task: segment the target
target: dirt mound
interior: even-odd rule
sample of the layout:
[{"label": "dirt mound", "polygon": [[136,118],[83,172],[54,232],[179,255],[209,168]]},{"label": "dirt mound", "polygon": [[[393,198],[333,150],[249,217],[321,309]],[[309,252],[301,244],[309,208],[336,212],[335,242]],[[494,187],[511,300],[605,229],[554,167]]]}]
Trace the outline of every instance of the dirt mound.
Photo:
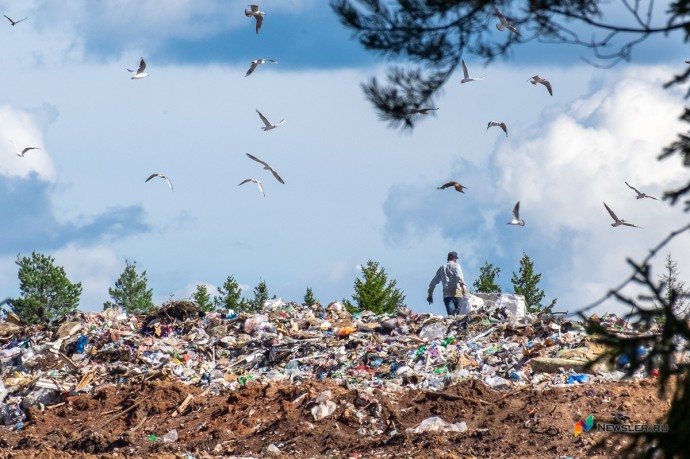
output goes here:
[{"label": "dirt mound", "polygon": [[[404,389],[397,392],[384,392],[380,389],[349,389],[330,381],[306,381],[300,384],[278,383],[262,384],[250,382],[236,391],[216,391],[163,381],[148,381],[126,386],[105,385],[91,394],[64,397],[63,401],[50,407],[31,408],[22,427],[6,426],[0,438],[0,459],[18,458],[65,459],[141,457],[156,458],[263,457],[270,456],[354,458],[361,457],[552,457],[610,457],[617,441],[625,438],[620,434],[591,430],[575,436],[574,424],[592,414],[597,423],[655,424],[669,408],[668,400],[659,398],[654,379],[636,381],[565,386],[543,391],[525,387],[508,391],[494,391],[479,381],[467,380],[439,392]],[[432,416],[437,416],[450,423],[466,422],[467,432],[430,432],[414,433],[410,431]],[[609,451],[593,451],[593,444],[608,439]],[[330,403],[332,411],[321,418],[316,408]]]}]

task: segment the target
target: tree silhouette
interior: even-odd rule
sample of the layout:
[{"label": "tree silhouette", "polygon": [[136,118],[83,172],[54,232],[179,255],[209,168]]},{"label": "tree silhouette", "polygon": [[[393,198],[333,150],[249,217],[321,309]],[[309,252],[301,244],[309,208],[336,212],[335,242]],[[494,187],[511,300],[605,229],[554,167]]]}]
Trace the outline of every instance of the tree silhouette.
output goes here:
[{"label": "tree silhouette", "polygon": [[[690,410],[690,364],[687,360],[678,359],[679,355],[690,353],[690,323],[687,316],[679,316],[676,312],[678,303],[682,296],[675,294],[668,295],[665,282],[661,280],[655,282],[652,273],[651,260],[675,237],[690,232],[690,224],[673,231],[662,241],[639,263],[629,258],[627,262],[632,268],[632,274],[601,298],[580,310],[578,314],[586,323],[588,332],[596,337],[598,341],[610,349],[591,364],[605,361],[613,364],[624,354],[631,364],[626,370],[629,377],[643,367],[648,374],[657,368],[659,390],[662,395],[670,388],[673,393],[669,409],[661,421],[668,425],[668,432],[639,432],[633,435],[621,436],[621,440],[613,441],[613,447],[620,447],[620,456],[625,457],[686,457],[690,447],[690,418],[686,415]],[[623,317],[626,322],[633,323],[640,332],[636,334],[621,334],[615,329],[606,328],[596,321],[589,320],[587,313],[600,304],[612,297],[631,308],[629,313]],[[631,283],[644,287],[645,294],[640,294],[636,298],[623,295],[622,290]],[[612,442],[604,441],[596,446],[603,449],[611,450]],[[641,346],[647,350],[645,356],[639,359],[638,350]],[[623,446],[623,438],[629,441]],[[660,323],[660,330],[654,327]]]},{"label": "tree silhouette", "polygon": [[[413,69],[408,66],[392,66],[387,74],[388,85],[381,85],[375,77],[363,86],[364,92],[376,108],[380,117],[394,127],[414,128],[415,119],[411,114],[413,110],[432,103],[435,96],[460,64],[463,55],[476,55],[489,62],[500,56],[506,56],[514,46],[533,41],[548,43],[576,45],[591,49],[594,65],[611,66],[622,60],[629,60],[634,47],[653,35],[665,35],[676,30],[683,30],[685,42],[690,36],[690,9],[687,0],[674,0],[666,11],[666,21],[655,19],[658,6],[653,2],[620,0],[612,5],[596,0],[532,0],[520,2],[493,2],[486,0],[331,0],[330,5],[341,22],[365,48],[386,57],[417,65]],[[498,21],[496,6],[521,35],[507,31],[498,34],[494,26]],[[606,22],[605,13],[616,10],[611,22]]]}]

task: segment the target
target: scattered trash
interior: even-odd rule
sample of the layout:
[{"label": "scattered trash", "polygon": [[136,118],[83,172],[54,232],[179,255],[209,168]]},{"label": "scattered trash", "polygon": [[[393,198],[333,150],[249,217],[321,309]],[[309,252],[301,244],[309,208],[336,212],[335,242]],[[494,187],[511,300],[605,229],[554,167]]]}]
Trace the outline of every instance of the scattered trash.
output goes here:
[{"label": "scattered trash", "polygon": [[590,382],[590,378],[588,375],[584,374],[573,374],[569,375],[567,380],[567,384],[580,383],[586,383]]},{"label": "scattered trash", "polygon": [[423,420],[416,428],[409,428],[405,431],[412,433],[433,432],[467,432],[467,426],[465,421],[458,423],[449,423],[437,416],[433,416]]},{"label": "scattered trash", "polygon": [[[103,385],[121,385],[137,375],[150,374],[162,379],[219,390],[237,390],[250,383],[286,380],[296,384],[310,379],[330,379],[349,388],[391,390],[404,386],[438,392],[463,379],[478,379],[498,391],[528,385],[551,386],[621,380],[628,377],[622,368],[629,363],[623,355],[611,368],[604,363],[594,368],[587,365],[607,350],[586,334],[583,324],[556,314],[533,314],[523,311],[524,300],[516,295],[484,294],[469,297],[471,312],[465,317],[419,314],[407,309],[380,316],[367,311],[352,314],[336,301],[324,308],[318,303],[310,306],[270,299],[260,313],[213,312],[201,314],[194,302],[174,301],[146,315],[126,314],[114,307],[97,313],[79,312],[65,318],[57,329],[24,325],[14,316],[0,323],[3,339],[0,343],[0,424],[13,427],[26,420],[25,410],[40,406],[40,410],[63,401],[65,396],[87,393]],[[345,403],[324,392],[309,402],[308,409],[316,422],[330,416]],[[630,335],[637,333],[628,323],[612,314],[591,318],[609,330]],[[160,438],[150,435],[150,441],[175,442],[177,433],[174,429]],[[642,360],[647,357],[647,350],[639,348],[635,357]],[[641,369],[634,377],[650,376]]]},{"label": "scattered trash", "polygon": [[175,442],[178,440],[178,433],[176,429],[173,429],[168,432],[161,438],[164,443]]}]

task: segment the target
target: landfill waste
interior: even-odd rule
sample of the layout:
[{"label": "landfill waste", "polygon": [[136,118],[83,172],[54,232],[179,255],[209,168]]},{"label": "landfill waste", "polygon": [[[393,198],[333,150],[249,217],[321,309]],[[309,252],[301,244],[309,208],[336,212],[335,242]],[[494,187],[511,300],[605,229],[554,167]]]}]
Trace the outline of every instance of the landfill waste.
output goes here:
[{"label": "landfill waste", "polygon": [[585,374],[572,374],[570,375],[569,375],[567,380],[567,384],[580,383],[588,383],[590,380],[589,376]]},{"label": "landfill waste", "polygon": [[[382,409],[370,391],[391,394],[404,388],[439,392],[463,380],[478,380],[495,390],[536,389],[621,380],[627,377],[623,369],[627,361],[588,365],[606,350],[586,333],[583,324],[557,313],[528,314],[522,296],[501,294],[470,295],[471,311],[469,317],[448,317],[402,309],[386,316],[365,311],[352,314],[340,303],[306,306],[275,299],[266,302],[262,311],[254,314],[229,310],[204,313],[191,301],[173,301],[147,314],[128,314],[114,307],[100,312],[74,312],[52,328],[24,324],[11,314],[0,325],[0,424],[14,427],[26,422],[29,409],[49,410],[65,402],[66,398],[93,393],[100,388],[157,380],[200,387],[213,392],[236,391],[251,385],[278,382],[301,384],[310,381],[330,381],[361,393],[358,399],[369,410]],[[303,402],[315,423],[333,415],[362,418],[360,407],[343,404],[330,390],[308,396]],[[593,319],[610,330],[628,335],[660,332],[654,329],[639,331],[613,314]],[[174,429],[159,437],[153,434],[148,437],[151,442],[171,443],[179,441]],[[642,368],[632,378],[649,377]],[[639,348],[637,358],[645,358],[647,350]],[[678,362],[687,362],[688,355],[678,355]],[[365,433],[384,430],[361,427]]]},{"label": "landfill waste", "polygon": [[407,431],[412,433],[433,432],[467,432],[467,424],[463,421],[456,423],[449,423],[437,416],[433,416],[423,420],[417,427],[407,429]]},{"label": "landfill waste", "polygon": [[19,405],[19,404],[14,403],[12,404],[4,404],[0,405],[0,421],[4,425],[16,425],[26,419],[26,415]]},{"label": "landfill waste", "polygon": [[337,408],[336,403],[332,401],[332,392],[328,390],[321,393],[314,401],[316,404],[311,410],[312,415],[316,421],[320,420],[332,414]]},{"label": "landfill waste", "polygon": [[164,435],[161,438],[164,443],[176,442],[178,439],[178,433],[176,429],[172,429]]},{"label": "landfill waste", "polygon": [[[172,303],[149,315],[128,315],[117,309],[108,309],[99,313],[80,313],[67,317],[55,332],[37,326],[5,325],[10,334],[0,350],[1,375],[0,402],[9,395],[32,398],[28,406],[53,403],[49,395],[67,391],[88,391],[102,384],[118,383],[141,374],[159,373],[165,378],[188,384],[212,384],[234,389],[248,381],[317,379],[329,378],[367,386],[371,384],[392,388],[397,385],[442,388],[441,379],[451,383],[460,378],[477,378],[499,388],[548,381],[553,384],[566,383],[572,372],[585,373],[587,364],[604,351],[587,336],[581,324],[554,314],[529,315],[521,309],[522,300],[519,295],[479,294],[470,301],[474,306],[465,329],[455,317],[445,317],[402,310],[391,316],[378,316],[369,312],[351,314],[337,301],[325,308],[318,305],[309,307],[271,299],[261,313],[212,312],[201,316],[193,303],[181,301]],[[599,321],[630,332],[630,327],[612,315]],[[616,368],[601,368],[591,376],[603,378]]]}]

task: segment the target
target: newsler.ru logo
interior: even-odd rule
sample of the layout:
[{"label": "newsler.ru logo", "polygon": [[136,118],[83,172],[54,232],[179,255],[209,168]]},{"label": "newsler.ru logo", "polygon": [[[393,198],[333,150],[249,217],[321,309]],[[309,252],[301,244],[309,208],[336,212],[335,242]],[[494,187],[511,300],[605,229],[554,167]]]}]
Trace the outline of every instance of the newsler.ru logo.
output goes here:
[{"label": "newsler.ru logo", "polygon": [[646,432],[668,432],[668,424],[626,424],[594,422],[593,414],[590,414],[587,418],[579,420],[575,425],[574,430],[574,435],[576,436],[580,435],[583,431],[587,432],[593,429],[599,432],[637,433]]}]

